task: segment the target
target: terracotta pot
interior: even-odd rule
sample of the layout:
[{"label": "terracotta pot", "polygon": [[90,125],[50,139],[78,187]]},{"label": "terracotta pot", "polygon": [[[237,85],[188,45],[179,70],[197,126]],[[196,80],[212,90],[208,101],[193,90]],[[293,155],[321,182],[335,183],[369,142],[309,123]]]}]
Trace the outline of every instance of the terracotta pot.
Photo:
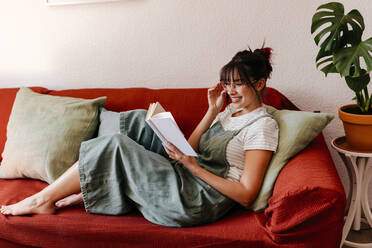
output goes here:
[{"label": "terracotta pot", "polygon": [[353,149],[364,151],[372,151],[372,115],[361,115],[344,112],[343,109],[351,108],[358,106],[355,104],[350,104],[346,105],[340,107],[338,111],[339,117],[343,122],[346,137],[347,141]]}]

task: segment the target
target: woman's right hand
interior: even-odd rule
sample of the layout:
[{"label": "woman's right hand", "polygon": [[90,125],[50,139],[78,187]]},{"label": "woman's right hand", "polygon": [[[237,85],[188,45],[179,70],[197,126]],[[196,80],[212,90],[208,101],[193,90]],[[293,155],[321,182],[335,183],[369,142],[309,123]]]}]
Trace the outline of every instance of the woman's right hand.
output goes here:
[{"label": "woman's right hand", "polygon": [[226,91],[222,85],[222,84],[220,81],[219,83],[212,87],[208,89],[208,98],[209,110],[216,114],[220,112],[224,104],[225,97]]}]

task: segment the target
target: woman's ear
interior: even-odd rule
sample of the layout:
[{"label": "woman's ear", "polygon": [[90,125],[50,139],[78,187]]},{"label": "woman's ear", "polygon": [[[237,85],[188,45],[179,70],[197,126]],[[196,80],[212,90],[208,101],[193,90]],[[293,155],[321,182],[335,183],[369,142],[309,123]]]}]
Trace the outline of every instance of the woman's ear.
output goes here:
[{"label": "woman's ear", "polygon": [[263,90],[264,89],[266,84],[266,80],[263,78],[259,79],[258,82],[257,80],[255,85],[254,85],[256,90],[259,91]]}]

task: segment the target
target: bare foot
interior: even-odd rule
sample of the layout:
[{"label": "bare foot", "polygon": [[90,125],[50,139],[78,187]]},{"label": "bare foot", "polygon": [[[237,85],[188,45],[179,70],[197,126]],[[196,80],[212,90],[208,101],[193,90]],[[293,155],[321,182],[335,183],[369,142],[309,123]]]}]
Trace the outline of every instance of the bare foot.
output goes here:
[{"label": "bare foot", "polygon": [[5,215],[16,215],[37,214],[53,214],[55,211],[55,207],[53,203],[49,201],[48,201],[43,197],[37,194],[34,195],[23,200],[15,204],[14,204],[7,206],[2,206],[0,212]]},{"label": "bare foot", "polygon": [[82,193],[78,193],[80,194],[74,194],[60,200],[55,203],[55,205],[57,208],[61,208],[66,207],[71,205],[75,205],[79,204],[83,202]]}]

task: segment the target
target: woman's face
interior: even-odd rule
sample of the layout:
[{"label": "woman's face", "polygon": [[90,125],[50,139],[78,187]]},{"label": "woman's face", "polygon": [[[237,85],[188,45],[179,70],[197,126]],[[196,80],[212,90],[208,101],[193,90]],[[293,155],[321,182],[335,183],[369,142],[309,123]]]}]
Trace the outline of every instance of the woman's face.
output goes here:
[{"label": "woman's face", "polygon": [[223,83],[223,86],[227,93],[230,97],[232,102],[232,106],[235,108],[242,108],[248,112],[252,111],[258,107],[262,105],[258,98],[258,97],[253,87],[242,82],[241,82],[239,74],[237,70],[234,70],[233,80],[232,81],[234,82],[227,82]]}]

